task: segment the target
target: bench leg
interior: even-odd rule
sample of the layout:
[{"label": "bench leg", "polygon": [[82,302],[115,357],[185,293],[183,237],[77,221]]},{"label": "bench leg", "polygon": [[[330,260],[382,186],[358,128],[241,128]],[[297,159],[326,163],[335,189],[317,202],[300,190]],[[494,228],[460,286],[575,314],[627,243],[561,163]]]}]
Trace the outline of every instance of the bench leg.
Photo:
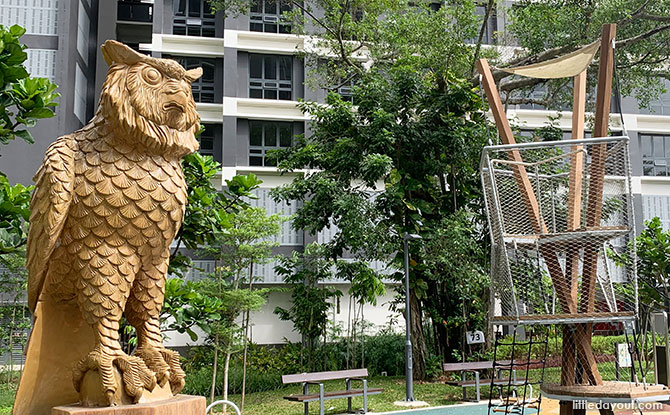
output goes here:
[{"label": "bench leg", "polygon": [[320,415],[325,415],[325,409],[324,390],[324,386],[323,384],[319,384],[319,389],[320,389],[319,393],[320,403]]},{"label": "bench leg", "polygon": [[479,372],[475,372],[476,390],[476,401],[479,402],[480,402],[480,381]]},{"label": "bench leg", "polygon": [[364,404],[363,409],[363,413],[366,414],[367,414],[368,410],[368,405],[367,386],[367,380],[363,380],[363,402]]},{"label": "bench leg", "polygon": [[[462,395],[463,401],[465,401],[467,400],[467,389],[464,385],[463,388],[463,397]],[[465,372],[463,371],[462,370],[461,375],[462,381],[465,382],[466,378]]]},{"label": "bench leg", "polygon": [[[347,398],[348,402],[347,411],[348,413],[352,413],[352,398],[350,397]],[[350,379],[346,379],[346,389],[347,391],[351,390],[351,381]]]},{"label": "bench leg", "polygon": [[[308,402],[304,402],[304,415],[309,415],[309,404]],[[309,388],[309,384],[305,383],[303,383],[303,394],[308,394]]]}]

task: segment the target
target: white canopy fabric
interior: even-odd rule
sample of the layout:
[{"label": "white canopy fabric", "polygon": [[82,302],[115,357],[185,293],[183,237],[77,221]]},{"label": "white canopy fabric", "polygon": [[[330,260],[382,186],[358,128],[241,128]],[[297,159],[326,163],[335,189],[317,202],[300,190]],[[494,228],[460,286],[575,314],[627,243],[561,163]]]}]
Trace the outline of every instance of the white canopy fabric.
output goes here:
[{"label": "white canopy fabric", "polygon": [[601,42],[599,38],[598,40],[578,50],[557,58],[552,59],[544,62],[523,66],[507,68],[497,68],[500,70],[510,73],[533,78],[548,79],[573,77],[586,70],[593,59],[600,46]]}]

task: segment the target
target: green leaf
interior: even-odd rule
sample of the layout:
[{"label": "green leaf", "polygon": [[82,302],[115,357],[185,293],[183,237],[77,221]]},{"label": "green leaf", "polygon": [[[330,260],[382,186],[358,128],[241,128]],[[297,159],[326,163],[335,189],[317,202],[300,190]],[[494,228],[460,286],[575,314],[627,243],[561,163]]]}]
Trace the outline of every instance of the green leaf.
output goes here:
[{"label": "green leaf", "polygon": [[48,108],[34,108],[26,113],[24,116],[27,118],[49,118],[54,116],[55,115],[54,111]]},{"label": "green leaf", "polygon": [[20,130],[15,132],[15,135],[21,138],[32,145],[34,143],[34,139],[31,134],[28,130]]},{"label": "green leaf", "polygon": [[18,38],[22,36],[26,31],[26,29],[17,24],[13,24],[9,29],[9,33],[13,36]]}]

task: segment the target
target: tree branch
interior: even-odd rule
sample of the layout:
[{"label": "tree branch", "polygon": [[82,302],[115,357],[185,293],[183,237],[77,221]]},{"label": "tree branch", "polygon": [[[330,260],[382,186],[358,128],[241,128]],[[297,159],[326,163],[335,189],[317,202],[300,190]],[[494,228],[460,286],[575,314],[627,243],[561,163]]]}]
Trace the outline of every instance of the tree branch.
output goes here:
[{"label": "tree branch", "polygon": [[646,0],[645,2],[628,17],[624,19],[617,23],[617,27],[621,28],[631,23],[639,17],[649,4],[652,0]]},{"label": "tree branch", "polygon": [[618,41],[615,43],[617,48],[624,48],[628,46],[649,38],[656,34],[670,29],[670,24],[666,25],[660,26],[642,34],[633,37]]},{"label": "tree branch", "polygon": [[529,104],[540,105],[547,108],[548,102],[544,100],[535,99],[531,98],[511,98],[506,100],[506,104],[511,105],[518,105]]},{"label": "tree branch", "polygon": [[534,86],[543,83],[547,81],[543,79],[525,77],[520,79],[517,79],[500,84],[499,88],[501,91],[510,92],[517,89]]},{"label": "tree branch", "polygon": [[641,14],[639,17],[640,19],[653,21],[662,22],[670,22],[670,16],[662,16],[646,14]]},{"label": "tree branch", "polygon": [[489,0],[486,7],[484,19],[481,26],[479,33],[475,51],[473,61],[471,67],[470,76],[474,76],[475,70],[475,65],[479,57],[480,52],[484,33],[485,33],[488,26],[488,22],[491,10],[495,4],[495,0]]}]

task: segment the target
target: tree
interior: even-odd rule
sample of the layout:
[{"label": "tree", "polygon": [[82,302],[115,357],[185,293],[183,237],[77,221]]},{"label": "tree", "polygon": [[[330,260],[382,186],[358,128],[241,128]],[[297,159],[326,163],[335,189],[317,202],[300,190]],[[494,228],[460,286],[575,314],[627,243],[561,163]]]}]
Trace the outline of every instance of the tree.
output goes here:
[{"label": "tree", "polygon": [[[26,30],[16,24],[8,28],[0,24],[0,144],[6,144],[18,137],[29,143],[34,141],[28,129],[36,124],[37,120],[55,116],[54,109],[58,104],[54,101],[60,95],[54,92],[57,86],[45,78],[31,78],[24,65],[27,58],[26,47],[20,43],[20,38]],[[25,245],[27,236],[26,232],[29,215],[29,203],[32,187],[19,184],[12,186],[6,176],[0,171],[0,256],[19,251]]]},{"label": "tree", "polygon": [[[635,244],[637,255],[637,272],[639,280],[643,283],[639,288],[639,302],[641,307],[646,310],[651,310],[661,307],[670,313],[670,231],[662,229],[660,218],[656,217],[645,222],[645,228],[630,244]],[[622,266],[635,266],[633,259],[627,253],[633,250],[628,250],[623,255],[614,248],[609,248],[607,254]],[[623,293],[628,295],[632,297],[635,293]]]},{"label": "tree", "polygon": [[[279,245],[270,239],[279,234],[281,230],[280,224],[284,220],[279,214],[269,215],[261,208],[245,207],[229,217],[229,226],[226,231],[218,234],[208,247],[203,250],[205,254],[213,256],[218,264],[212,278],[204,283],[203,290],[211,297],[220,299],[222,304],[220,317],[213,326],[214,348],[212,395],[213,397],[218,364],[218,354],[220,349],[225,351],[223,389],[224,400],[228,398],[228,380],[231,355],[240,350],[240,342],[245,353],[243,372],[246,376],[246,355],[249,315],[250,311],[259,309],[264,303],[268,289],[253,290],[254,264],[264,264],[271,260],[272,248]],[[242,315],[243,325],[238,325],[237,320]],[[246,280],[248,288],[240,287]]]},{"label": "tree", "polygon": [[320,337],[325,337],[328,320],[329,300],[343,295],[340,291],[324,284],[331,276],[332,261],[327,258],[325,247],[317,243],[313,243],[306,246],[304,252],[294,251],[290,257],[280,257],[275,270],[290,287],[292,304],[290,308],[275,307],[274,313],[278,315],[281,320],[292,322],[295,331],[302,335],[301,364],[304,364],[305,353],[307,357],[306,367],[312,371],[319,369],[326,370],[326,360],[321,360],[322,366],[317,365],[315,358],[315,350]]}]

